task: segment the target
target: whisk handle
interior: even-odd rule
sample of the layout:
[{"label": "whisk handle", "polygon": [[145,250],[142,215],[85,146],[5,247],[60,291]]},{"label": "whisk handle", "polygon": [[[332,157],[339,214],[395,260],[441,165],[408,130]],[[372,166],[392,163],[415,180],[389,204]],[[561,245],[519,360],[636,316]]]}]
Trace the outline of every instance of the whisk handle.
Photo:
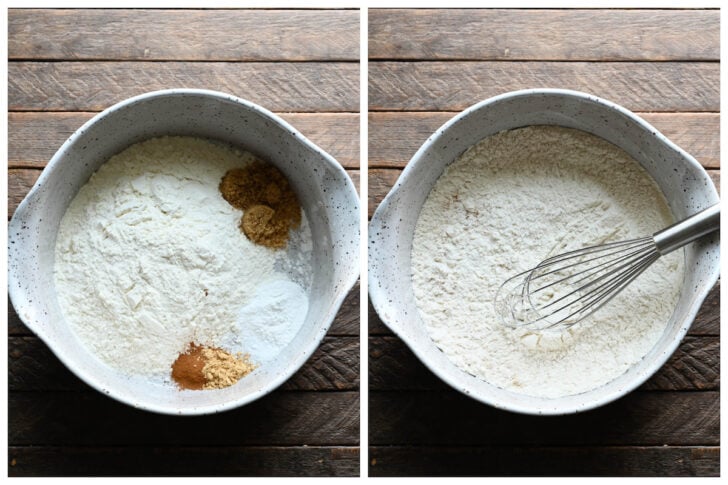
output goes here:
[{"label": "whisk handle", "polygon": [[662,256],[689,243],[702,236],[719,229],[720,225],[720,204],[716,204],[698,213],[672,225],[654,234],[653,236],[657,249]]}]

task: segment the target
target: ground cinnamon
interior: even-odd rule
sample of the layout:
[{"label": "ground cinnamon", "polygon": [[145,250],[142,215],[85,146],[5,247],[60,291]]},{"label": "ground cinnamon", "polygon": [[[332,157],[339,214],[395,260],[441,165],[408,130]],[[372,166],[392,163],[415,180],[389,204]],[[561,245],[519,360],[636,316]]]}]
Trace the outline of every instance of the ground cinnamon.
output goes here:
[{"label": "ground cinnamon", "polygon": [[180,354],[172,366],[172,377],[181,389],[195,390],[224,388],[232,385],[255,369],[255,365],[251,362],[248,354],[239,354],[235,356],[221,349],[190,343],[185,352]]},{"label": "ground cinnamon", "polygon": [[245,167],[229,170],[223,177],[218,187],[224,199],[234,207],[244,211],[239,226],[246,236],[254,243],[274,248],[282,248],[286,246],[290,230],[299,227],[301,220],[301,208],[295,193],[284,175],[274,166],[257,160]]},{"label": "ground cinnamon", "polygon": [[172,366],[172,377],[182,389],[200,390],[204,388],[205,380],[203,372],[205,361],[202,355],[203,347],[190,342],[186,351],[178,356]]}]

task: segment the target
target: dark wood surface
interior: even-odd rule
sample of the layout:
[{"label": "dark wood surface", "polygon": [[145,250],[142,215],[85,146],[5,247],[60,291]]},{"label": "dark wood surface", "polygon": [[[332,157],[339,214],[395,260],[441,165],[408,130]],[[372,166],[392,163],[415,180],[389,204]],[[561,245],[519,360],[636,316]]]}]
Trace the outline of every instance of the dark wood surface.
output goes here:
[{"label": "dark wood surface", "polygon": [[[61,142],[98,111],[131,96],[160,88],[187,87],[221,90],[252,101],[276,112],[342,163],[358,187],[359,173],[359,12],[354,10],[54,10],[10,9],[9,19],[9,119],[8,188],[10,217]],[[43,342],[24,326],[10,305],[8,314],[9,388],[8,471],[11,476],[68,475],[210,475],[355,476],[359,474],[359,285],[351,291],[324,341],[300,371],[270,395],[241,408],[212,416],[177,418],[138,411],[98,393],[70,373]]]},{"label": "dark wood surface", "polygon": [[[700,161],[719,185],[719,11],[712,10],[424,10],[369,9],[369,216],[396,181],[403,167],[429,135],[460,110],[490,96],[522,88],[555,87],[581,90],[605,97],[637,112]],[[532,417],[497,410],[466,397],[439,380],[413,354],[400,339],[392,334],[369,305],[369,476],[428,475],[540,475],[717,476],[720,472],[720,373],[720,284],[710,293],[684,341],[665,366],[642,387],[612,404],[581,414],[559,417]]]}]

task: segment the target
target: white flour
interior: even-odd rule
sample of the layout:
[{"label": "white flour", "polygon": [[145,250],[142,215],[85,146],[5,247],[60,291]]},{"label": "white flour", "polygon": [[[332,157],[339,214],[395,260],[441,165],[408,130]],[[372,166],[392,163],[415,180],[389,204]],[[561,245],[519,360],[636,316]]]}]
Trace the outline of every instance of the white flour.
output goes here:
[{"label": "white flour", "polygon": [[588,391],[613,380],[645,356],[662,334],[679,297],[684,268],[682,250],[662,258],[617,297],[585,322],[564,332],[534,332],[507,328],[500,324],[493,308],[494,293],[507,277],[533,266],[548,256],[587,245],[648,235],[672,223],[672,215],[657,185],[631,157],[617,147],[584,132],[562,128],[538,126],[499,133],[476,144],[445,170],[426,200],[417,223],[412,250],[413,283],[418,308],[433,340],[458,367],[503,389],[534,396],[557,397]]},{"label": "white flour", "polygon": [[[288,289],[297,288],[293,294],[306,300],[311,276],[311,235],[305,218],[287,251],[277,251],[251,243],[237,226],[242,212],[229,205],[219,193],[218,185],[226,171],[253,161],[252,155],[215,143],[192,137],[163,137],[133,145],[105,163],[82,188],[70,205],[60,225],[55,252],[55,280],[60,306],[78,337],[102,361],[123,372],[168,380],[171,364],[190,342],[213,346],[236,341],[239,347],[225,349],[231,352],[247,352],[246,341],[235,337],[242,331],[237,319],[240,309],[251,302],[261,285],[274,281],[286,281]],[[287,328],[286,338],[292,337],[297,329]]]}]

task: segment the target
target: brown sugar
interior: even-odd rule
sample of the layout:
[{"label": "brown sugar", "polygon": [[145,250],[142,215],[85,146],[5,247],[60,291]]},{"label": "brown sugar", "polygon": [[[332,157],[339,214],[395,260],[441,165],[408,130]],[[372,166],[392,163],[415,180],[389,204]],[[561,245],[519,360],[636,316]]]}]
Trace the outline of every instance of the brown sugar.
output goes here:
[{"label": "brown sugar", "polygon": [[301,208],[295,193],[284,175],[274,166],[257,160],[243,168],[231,169],[225,174],[220,182],[219,189],[224,199],[234,207],[244,211],[239,226],[246,236],[255,243],[273,248],[282,248],[286,246],[290,229],[299,228],[301,221]]},{"label": "brown sugar", "polygon": [[180,354],[172,366],[172,377],[181,389],[193,390],[216,389],[227,387],[232,385],[255,369],[256,365],[250,362],[249,354],[241,354],[233,355],[221,349],[190,343],[185,352]]},{"label": "brown sugar", "polygon": [[269,247],[278,248],[282,248],[286,246],[288,235],[288,229],[289,225],[286,221],[276,217],[277,211],[266,205],[253,205],[244,212],[240,222],[240,227],[248,238],[255,243]]}]

